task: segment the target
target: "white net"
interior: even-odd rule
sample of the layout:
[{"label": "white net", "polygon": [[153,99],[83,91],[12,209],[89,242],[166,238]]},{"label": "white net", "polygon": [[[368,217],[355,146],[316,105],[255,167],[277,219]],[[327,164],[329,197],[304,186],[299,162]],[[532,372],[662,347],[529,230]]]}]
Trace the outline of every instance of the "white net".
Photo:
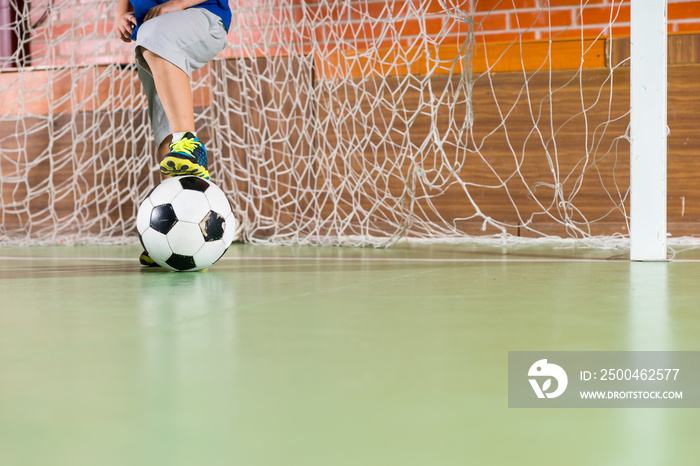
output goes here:
[{"label": "white net", "polygon": [[[210,153],[212,180],[226,190],[243,224],[243,240],[255,242],[309,244],[388,245],[402,238],[453,240],[475,236],[584,238],[627,235],[629,73],[625,56],[615,56],[615,31],[625,30],[624,1],[593,7],[582,1],[579,5],[519,7],[515,1],[488,2],[449,0],[326,1],[266,0],[235,3],[227,51],[193,77],[197,128]],[[2,49],[0,121],[0,239],[2,243],[118,242],[135,240],[136,206],[160,177],[144,98],[133,66],[132,47],[115,39],[111,30],[113,1],[9,2],[10,12],[1,26],[3,45],[13,36],[16,43]]]}]

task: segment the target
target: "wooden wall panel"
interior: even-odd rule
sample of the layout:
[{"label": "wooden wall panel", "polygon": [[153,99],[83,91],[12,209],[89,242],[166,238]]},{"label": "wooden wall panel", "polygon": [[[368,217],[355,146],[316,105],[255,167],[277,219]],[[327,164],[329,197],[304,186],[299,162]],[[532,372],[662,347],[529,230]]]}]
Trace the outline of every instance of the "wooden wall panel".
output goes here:
[{"label": "wooden wall panel", "polygon": [[[361,115],[346,115],[338,126],[320,134],[319,147],[335,177],[330,183],[345,187],[340,197],[348,207],[355,205],[381,219],[394,220],[396,229],[402,224],[417,223],[415,217],[439,223],[444,229],[455,223],[460,230],[472,234],[491,234],[499,231],[485,223],[487,217],[501,222],[509,233],[527,235],[539,232],[567,236],[567,209],[570,220],[569,230],[586,221],[597,220],[589,234],[606,234],[624,227],[625,219],[620,207],[628,185],[629,172],[627,140],[621,139],[627,127],[628,92],[624,91],[628,77],[626,70],[611,75],[606,69],[584,70],[580,80],[577,72],[568,70],[545,73],[528,73],[526,86],[521,72],[477,76],[472,90],[473,126],[468,133],[459,135],[458,129],[467,118],[467,102],[458,103],[452,112],[441,111],[435,120],[420,104],[430,100],[429,91],[412,86],[401,78],[387,78],[380,87],[367,82],[360,94],[349,86],[344,91],[320,100],[319,118],[322,122],[326,112],[348,100],[362,107]],[[442,95],[447,86],[454,93],[458,78],[441,75],[433,77],[430,87],[434,96]],[[377,165],[390,168],[389,177],[362,180],[362,171]],[[342,142],[364,151],[342,160],[333,156],[333,150]],[[344,180],[360,180],[369,196],[357,198],[354,184],[342,184]],[[401,104],[391,105],[391,95],[401,94]],[[376,132],[372,135],[364,121],[373,122]],[[551,173],[550,161],[557,166],[558,178]],[[442,144],[434,144],[435,134],[442,140]],[[558,183],[558,197],[552,187]],[[383,204],[373,204],[375,199],[383,200]],[[406,141],[412,149],[405,152]]]},{"label": "wooden wall panel", "polygon": [[685,65],[683,66],[671,66],[668,70],[668,125],[670,131],[668,137],[668,213],[669,231],[674,236],[700,235],[700,162],[700,84],[698,80],[700,65]]},{"label": "wooden wall panel", "polygon": [[[154,153],[146,147],[153,141],[143,134],[134,132],[129,140],[115,131],[124,131],[124,127],[117,128],[115,121],[126,119],[137,127],[143,123],[145,112],[138,112],[136,120],[132,112],[90,112],[58,115],[50,120],[43,117],[27,117],[13,124],[6,120],[0,126],[0,156],[1,192],[0,214],[3,235],[31,238],[42,241],[56,241],[75,234],[103,234],[107,237],[133,234],[134,230],[132,219],[135,208],[152,177],[154,161],[143,156]],[[18,131],[30,128],[26,137],[18,137]]]},{"label": "wooden wall panel", "polygon": [[[669,65],[697,64],[700,63],[700,34],[678,34],[676,35],[669,35],[667,39],[667,61]],[[610,67],[621,66],[629,67],[630,47],[630,37],[620,37],[622,38],[607,39],[606,49],[608,50],[608,54],[606,66]]]},{"label": "wooden wall panel", "polygon": [[[401,224],[410,224],[410,215],[420,215],[426,219],[456,224],[463,231],[473,234],[495,233],[494,228],[483,229],[484,217],[474,217],[477,205],[481,214],[512,226],[506,231],[526,236],[537,236],[537,232],[564,236],[603,235],[627,232],[629,173],[629,142],[625,136],[629,120],[629,71],[623,67],[611,74],[608,69],[583,70],[581,75],[571,70],[558,70],[551,73],[528,73],[525,87],[522,73],[502,73],[476,76],[472,94],[474,121],[467,145],[457,149],[455,136],[447,137],[443,145],[448,159],[460,165],[460,171],[451,176],[448,167],[441,167],[443,178],[439,189],[410,175],[414,170],[434,171],[440,166],[434,146],[424,144],[432,130],[430,117],[419,116],[408,126],[408,115],[397,119],[395,107],[375,103],[400,89],[400,78],[387,78],[383,88],[367,86],[359,101],[363,112],[358,116],[349,116],[335,128],[327,128],[320,136],[321,160],[327,159],[326,170],[321,163],[318,178],[334,186],[346,186],[339,197],[321,206],[326,214],[343,204],[349,216],[358,205],[366,212],[373,211],[377,222],[397,230]],[[669,164],[668,173],[669,231],[673,236],[696,235],[700,211],[700,186],[694,181],[700,173],[700,131],[695,127],[700,118],[700,84],[695,78],[700,71],[700,65],[669,66]],[[334,150],[352,131],[366,149],[342,161],[332,155]],[[353,94],[347,89],[335,96],[328,95],[320,100],[319,118],[339,103],[331,101],[353,99]],[[370,165],[391,167],[390,175],[375,182],[361,178],[360,172]],[[412,89],[402,94],[401,106],[415,110],[426,96]],[[414,151],[409,157],[397,150],[407,137],[414,147],[427,147],[426,151]],[[439,95],[448,83],[448,76],[435,76],[432,82],[433,92]],[[347,180],[356,180],[370,196],[358,198],[358,190]],[[447,115],[443,115],[436,126],[443,136],[447,127]],[[453,116],[456,122],[466,118],[466,107],[459,107]],[[369,134],[362,120],[374,122],[379,134]],[[386,191],[385,205],[374,205],[371,198],[381,198]],[[550,161],[557,167],[554,175],[551,170]]]},{"label": "wooden wall panel", "polygon": [[313,106],[312,102],[313,70],[312,59],[302,56],[286,56],[273,59],[259,58],[232,60],[217,63],[215,71],[219,78],[212,97],[214,103],[213,134],[216,146],[221,147],[220,159],[213,162],[223,188],[233,193],[233,201],[246,217],[257,222],[258,227],[251,234],[263,237],[268,236],[275,229],[291,236],[297,234],[305,220],[313,217],[312,197],[313,173],[308,158],[312,151]]}]

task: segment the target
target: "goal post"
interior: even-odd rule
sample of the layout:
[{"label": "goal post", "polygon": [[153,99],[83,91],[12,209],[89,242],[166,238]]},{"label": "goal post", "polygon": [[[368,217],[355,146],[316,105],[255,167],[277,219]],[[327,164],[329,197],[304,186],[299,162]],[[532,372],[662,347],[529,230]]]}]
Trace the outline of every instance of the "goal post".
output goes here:
[{"label": "goal post", "polygon": [[640,261],[662,261],[667,259],[667,50],[667,0],[631,0],[630,81],[630,136],[631,140],[630,169],[630,259]]}]

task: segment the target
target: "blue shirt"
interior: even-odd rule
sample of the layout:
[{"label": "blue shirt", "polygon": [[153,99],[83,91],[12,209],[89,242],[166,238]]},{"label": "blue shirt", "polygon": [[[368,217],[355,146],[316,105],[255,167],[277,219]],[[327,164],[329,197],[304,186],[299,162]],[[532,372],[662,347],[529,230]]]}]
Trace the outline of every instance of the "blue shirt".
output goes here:
[{"label": "blue shirt", "polygon": [[[206,0],[201,3],[189,8],[202,8],[211,12],[220,17],[226,30],[228,32],[232,18],[232,14],[227,0]],[[160,4],[166,3],[167,0],[129,0],[134,9],[134,14],[137,24],[130,38],[135,39],[138,28],[143,22],[144,18],[149,10],[153,7]]]}]

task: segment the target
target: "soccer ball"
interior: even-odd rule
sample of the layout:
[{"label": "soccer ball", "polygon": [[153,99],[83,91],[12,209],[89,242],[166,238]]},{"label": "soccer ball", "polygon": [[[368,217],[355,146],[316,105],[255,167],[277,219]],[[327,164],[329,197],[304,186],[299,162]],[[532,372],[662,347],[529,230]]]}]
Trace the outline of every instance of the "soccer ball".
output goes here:
[{"label": "soccer ball", "polygon": [[137,228],[142,245],[149,255],[158,265],[174,271],[196,271],[209,267],[221,258],[235,238],[238,226],[230,204],[222,190],[210,181],[194,176],[180,176],[166,179],[153,189],[139,207],[137,217]]}]

